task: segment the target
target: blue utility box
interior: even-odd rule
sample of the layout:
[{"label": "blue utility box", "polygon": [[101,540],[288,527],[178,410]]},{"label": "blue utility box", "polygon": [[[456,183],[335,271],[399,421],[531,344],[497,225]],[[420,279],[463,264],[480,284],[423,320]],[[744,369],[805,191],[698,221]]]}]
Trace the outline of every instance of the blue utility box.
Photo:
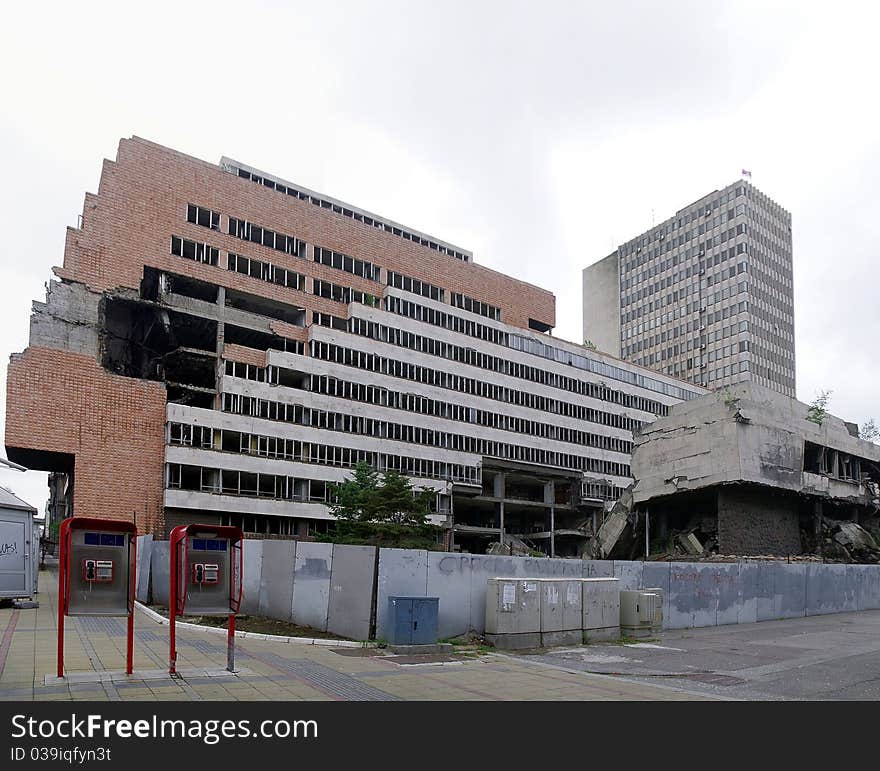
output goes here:
[{"label": "blue utility box", "polygon": [[411,597],[389,596],[389,645],[429,645],[437,643],[438,627],[439,597]]}]

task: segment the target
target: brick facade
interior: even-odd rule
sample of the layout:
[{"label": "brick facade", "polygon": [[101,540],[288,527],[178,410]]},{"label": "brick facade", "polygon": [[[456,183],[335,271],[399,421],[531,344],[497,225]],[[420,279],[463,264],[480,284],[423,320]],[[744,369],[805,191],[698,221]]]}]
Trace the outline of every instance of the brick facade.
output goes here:
[{"label": "brick facade", "polygon": [[69,455],[75,457],[73,513],[83,516],[130,519],[134,512],[140,533],[161,533],[163,528],[162,501],[166,396],[163,384],[116,376],[101,368],[93,358],[59,350],[32,347],[12,358],[8,369],[6,441],[7,447]]},{"label": "brick facade", "polygon": [[[138,138],[121,140],[116,161],[104,160],[98,192],[85,194],[81,228],[67,229],[63,266],[55,268],[55,275],[64,282],[81,283],[96,293],[139,294],[146,266],[305,308],[308,327],[313,311],[348,317],[347,305],[312,294],[312,281],[317,278],[381,297],[385,285],[312,261],[315,244],[442,287],[449,294],[456,291],[502,308],[504,322],[527,328],[531,317],[549,326],[555,325],[555,299],[553,293],[436,251],[238,177],[216,166]],[[14,357],[9,367],[6,442],[11,454],[30,453],[32,467],[58,471],[59,454],[73,457],[74,514],[126,518],[135,513],[141,532],[163,533],[164,441],[166,390],[162,383],[114,375],[100,366],[101,349],[94,357],[54,348],[32,347]],[[307,242],[305,259],[228,235],[228,217],[248,220]],[[307,276],[304,292],[226,270],[226,252],[240,253]],[[209,244],[221,251],[217,267],[170,254],[171,235]],[[263,367],[266,363],[266,352],[227,343],[222,350],[223,358]],[[187,204],[204,206],[222,214],[220,231],[187,222]],[[279,337],[307,341],[308,330],[274,319],[269,326]]]}]

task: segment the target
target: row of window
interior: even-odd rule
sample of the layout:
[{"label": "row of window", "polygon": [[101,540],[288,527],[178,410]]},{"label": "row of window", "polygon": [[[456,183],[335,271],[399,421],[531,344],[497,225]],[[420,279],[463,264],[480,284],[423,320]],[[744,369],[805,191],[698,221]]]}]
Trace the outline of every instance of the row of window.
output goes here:
[{"label": "row of window", "polygon": [[438,287],[427,282],[392,271],[387,271],[387,285],[441,302],[445,302],[445,289]]},{"label": "row of window", "polygon": [[313,256],[314,262],[347,272],[374,281],[380,281],[381,271],[380,267],[368,261],[355,258],[316,245],[313,249]]},{"label": "row of window", "polygon": [[[537,383],[559,389],[588,395],[597,388],[596,384],[577,379],[468,348],[363,319],[351,318],[350,330],[353,334],[438,357],[460,362],[482,369]],[[622,374],[631,375],[635,378],[646,378],[624,370],[551,347],[551,353],[559,352],[568,356],[568,362],[574,366],[574,358],[582,359],[585,365],[594,364],[603,369],[620,371],[617,379],[623,379]],[[531,353],[543,344],[512,334],[508,337],[511,343],[515,340],[528,343]],[[659,415],[660,404],[646,399],[644,406],[649,411]],[[638,398],[607,388],[610,393],[618,395],[621,400]],[[685,389],[674,386],[669,386],[684,394]]]},{"label": "row of window", "polygon": [[362,461],[379,470],[396,470],[411,476],[472,483],[479,483],[479,468],[475,466],[362,450],[346,447],[307,442],[281,437],[256,434],[171,422],[168,429],[169,445],[193,446],[208,450],[237,453],[298,462],[350,468]]},{"label": "row of window", "polygon": [[413,319],[420,322],[443,328],[500,345],[508,346],[508,333],[502,330],[429,307],[404,299],[389,295],[385,299],[385,311]]},{"label": "row of window", "polygon": [[218,231],[220,231],[220,213],[211,210],[207,208],[191,204],[187,205],[187,221],[192,223]]},{"label": "row of window", "polygon": [[248,179],[303,201],[309,201],[314,205],[334,212],[371,226],[378,228],[390,233],[448,255],[453,256],[465,262],[469,261],[468,255],[419,235],[384,222],[381,220],[311,194],[239,168],[233,167],[233,171],[241,178]]},{"label": "row of window", "polygon": [[318,279],[313,279],[313,294],[327,299],[346,304],[354,302],[359,303],[373,307],[380,307],[381,302],[381,298],[375,295],[357,290],[350,287],[336,284],[331,282]]},{"label": "row of window", "polygon": [[[415,394],[411,394],[339,379],[328,375],[312,375],[309,391],[321,394],[455,421],[578,445],[631,454],[632,442],[621,438],[597,434],[557,425],[479,409]],[[588,415],[595,418],[592,422],[599,423],[598,417],[601,413],[607,422],[611,415],[597,410],[589,410]]]},{"label": "row of window", "polygon": [[251,472],[169,463],[167,467],[167,488],[189,490],[236,496],[258,497],[305,502],[330,503],[331,489],[327,482],[259,472]]},{"label": "row of window", "polygon": [[[380,373],[393,377],[478,396],[497,401],[631,431],[641,426],[644,422],[624,414],[609,413],[580,405],[568,400],[551,398],[536,393],[532,390],[526,391],[511,388],[480,379],[456,375],[447,371],[421,366],[320,341],[310,341],[310,353],[313,358]],[[580,395],[620,404],[618,397],[631,397],[598,384],[582,383],[586,387]],[[659,405],[658,417],[669,413],[666,405]],[[623,405],[636,408],[634,404]]]},{"label": "row of window", "polygon": [[226,412],[294,423],[324,430],[335,431],[467,453],[477,455],[616,476],[628,477],[631,471],[628,464],[491,440],[460,434],[342,413],[261,399],[244,395],[224,393],[221,408]]},{"label": "row of window", "polygon": [[[405,411],[530,435],[538,436],[629,454],[633,445],[629,440],[567,429],[551,424],[513,417],[507,414],[476,409],[419,395],[393,391],[387,388],[349,381],[327,375],[306,375],[275,366],[261,367],[226,360],[225,373],[230,376],[294,388]],[[642,425],[641,421],[596,409],[582,407],[573,416],[584,421],[631,430]],[[569,404],[550,399],[538,403],[554,414],[570,414],[571,406],[562,411],[559,404]]]},{"label": "row of window", "polygon": [[232,253],[227,253],[227,269],[272,283],[302,291],[305,291],[305,284],[306,278],[303,274],[266,262]]},{"label": "row of window", "polygon": [[305,243],[296,237],[282,234],[270,229],[257,225],[246,220],[242,220],[230,217],[228,221],[228,233],[240,239],[263,245],[281,252],[303,258]]},{"label": "row of window", "polygon": [[202,242],[197,242],[176,236],[171,236],[171,254],[202,263],[217,266],[219,259],[219,249]]},{"label": "row of window", "polygon": [[478,314],[497,321],[501,321],[501,309],[497,307],[459,293],[451,293],[451,305],[462,309],[472,313]]}]

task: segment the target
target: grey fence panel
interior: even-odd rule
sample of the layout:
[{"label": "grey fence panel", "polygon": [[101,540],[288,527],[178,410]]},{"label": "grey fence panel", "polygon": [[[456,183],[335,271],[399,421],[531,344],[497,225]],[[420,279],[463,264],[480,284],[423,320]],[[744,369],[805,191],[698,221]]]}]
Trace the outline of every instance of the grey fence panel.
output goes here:
[{"label": "grey fence panel", "polygon": [[288,622],[291,618],[296,548],[296,542],[284,540],[264,540],[262,544],[261,574],[258,606],[260,615]]},{"label": "grey fence panel", "polygon": [[241,614],[259,614],[263,545],[263,540],[245,539],[243,543],[243,554],[242,595]]},{"label": "grey fence panel", "polygon": [[333,544],[323,543],[302,542],[297,545],[292,598],[292,618],[294,623],[326,631],[328,616]]},{"label": "grey fence panel", "polygon": [[774,592],[777,604],[777,614],[773,617],[781,619],[806,616],[806,582],[807,564],[799,564],[775,563],[773,567],[775,572],[774,581]]},{"label": "grey fence panel", "polygon": [[167,607],[169,594],[169,575],[170,571],[169,556],[169,541],[154,541],[151,550],[150,570],[151,600],[153,604]]},{"label": "grey fence panel", "polygon": [[388,549],[379,549],[379,564],[378,587],[376,603],[377,631],[377,639],[388,639],[387,621],[389,596],[427,596],[427,550]]},{"label": "grey fence panel", "polygon": [[612,561],[608,560],[582,560],[582,573],[581,577],[585,578],[614,577],[614,566]]},{"label": "grey fence panel", "polygon": [[643,587],[642,576],[644,563],[635,561],[629,561],[613,560],[613,576],[619,579],[620,583],[619,585],[621,590],[635,590]]},{"label": "grey fence panel", "polygon": [[137,537],[137,565],[136,588],[136,599],[140,602],[145,603],[149,602],[152,548],[153,541],[153,536],[150,534]]},{"label": "grey fence panel", "polygon": [[867,610],[876,609],[880,609],[880,566],[876,565],[868,565],[865,570],[861,603],[861,609]]},{"label": "grey fence panel", "polygon": [[714,585],[714,591],[716,603],[716,625],[738,624],[742,609],[742,595],[740,577],[740,565],[736,563],[721,563],[712,566],[712,569],[708,572]]},{"label": "grey fence panel", "polygon": [[752,563],[744,562],[739,564],[739,599],[737,623],[755,623],[758,619],[759,589],[758,585],[759,571],[760,565]]},{"label": "grey fence panel", "polygon": [[442,552],[427,552],[427,595],[439,597],[439,621],[438,634],[441,639],[454,637],[465,634],[471,630],[472,569],[469,561],[461,556]]},{"label": "grey fence panel", "polygon": [[357,640],[365,640],[369,637],[376,565],[376,546],[343,545],[333,546],[328,610],[327,631]]}]

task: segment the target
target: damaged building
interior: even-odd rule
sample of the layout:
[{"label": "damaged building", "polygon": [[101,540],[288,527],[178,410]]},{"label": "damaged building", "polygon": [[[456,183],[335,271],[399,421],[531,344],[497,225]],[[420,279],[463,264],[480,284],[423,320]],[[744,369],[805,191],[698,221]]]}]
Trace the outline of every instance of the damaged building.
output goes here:
[{"label": "damaged building", "polygon": [[379,470],[398,470],[437,493],[433,521],[446,527],[447,546],[478,552],[514,534],[545,554],[580,555],[605,508],[630,482],[631,432],[705,390],[554,338],[555,297],[548,291],[475,264],[469,251],[227,158],[213,165],[134,137],[120,142],[116,161],[105,161],[97,193],[86,195],[81,222],[67,231],[63,265],[55,268],[45,301],[33,305],[29,347],[10,359],[5,448],[13,461],[51,473],[51,511],[61,514],[134,518],[140,530],[162,536],[176,524],[199,521],[238,525],[252,535],[305,536],[328,529],[331,485],[348,477],[354,464],[364,460]]},{"label": "damaged building", "polygon": [[880,446],[859,438],[857,426],[757,384],[740,383],[673,407],[669,414],[635,433],[632,467],[635,483],[632,491],[633,509],[639,516],[633,539],[643,544],[646,534],[654,553],[791,556],[814,553],[826,559],[853,562],[880,561],[880,518]]}]

